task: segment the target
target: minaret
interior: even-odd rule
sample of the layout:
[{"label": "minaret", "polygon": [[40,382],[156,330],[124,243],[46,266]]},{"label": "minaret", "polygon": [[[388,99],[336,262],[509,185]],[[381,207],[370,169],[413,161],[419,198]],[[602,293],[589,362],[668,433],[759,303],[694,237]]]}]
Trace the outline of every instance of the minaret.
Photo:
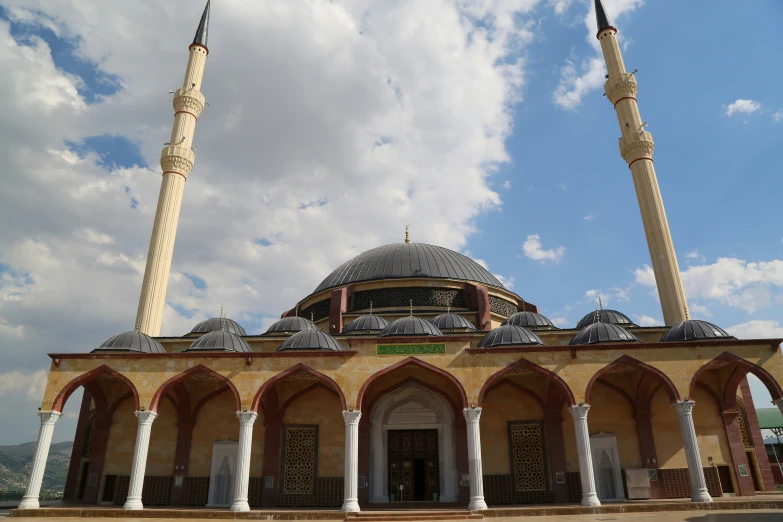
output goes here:
[{"label": "minaret", "polygon": [[668,327],[690,318],[681,279],[678,264],[652,159],[654,148],[653,136],[644,130],[646,123],[641,120],[636,98],[638,87],[634,74],[626,71],[617,38],[617,29],[611,25],[600,0],[595,0],[596,15],[598,28],[597,34],[608,70],[607,80],[605,84],[605,96],[615,107],[622,135],[619,145],[621,154],[629,166],[635,187],[665,322]]},{"label": "minaret", "polygon": [[193,41],[189,48],[189,58],[182,88],[174,92],[173,104],[175,112],[171,138],[161,153],[162,181],[138,309],[136,323],[140,331],[151,336],[159,336],[174,246],[185,182],[194,165],[193,139],[197,120],[204,108],[205,98],[200,91],[208,50],[207,45],[210,4],[208,0]]}]

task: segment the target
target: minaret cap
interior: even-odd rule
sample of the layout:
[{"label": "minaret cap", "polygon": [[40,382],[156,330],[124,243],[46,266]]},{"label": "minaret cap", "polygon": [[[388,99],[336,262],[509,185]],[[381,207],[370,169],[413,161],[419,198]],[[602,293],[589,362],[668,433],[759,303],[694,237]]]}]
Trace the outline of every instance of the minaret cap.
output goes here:
[{"label": "minaret cap", "polygon": [[207,49],[208,38],[209,18],[210,8],[210,4],[211,0],[208,0],[197,30],[193,41],[192,45],[200,45]]},{"label": "minaret cap", "polygon": [[601,0],[595,0],[596,21],[597,21],[598,34],[604,30],[608,28],[614,29],[614,27],[611,23],[602,4]]}]

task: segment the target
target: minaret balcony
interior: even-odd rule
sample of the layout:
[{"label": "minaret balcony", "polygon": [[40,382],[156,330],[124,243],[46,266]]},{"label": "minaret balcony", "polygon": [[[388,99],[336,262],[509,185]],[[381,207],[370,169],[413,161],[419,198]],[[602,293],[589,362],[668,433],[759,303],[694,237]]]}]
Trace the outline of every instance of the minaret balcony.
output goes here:
[{"label": "minaret balcony", "polygon": [[638,92],[638,86],[634,73],[623,73],[610,77],[605,83],[605,91],[607,99],[614,105],[623,98],[635,98]]},{"label": "minaret balcony", "polygon": [[197,118],[199,117],[203,110],[205,105],[205,97],[200,91],[194,88],[181,88],[174,92],[173,104],[175,111],[179,112],[183,111],[191,113]]},{"label": "minaret balcony", "polygon": [[186,176],[190,173],[193,167],[195,158],[195,154],[189,147],[177,146],[167,146],[162,151],[160,161],[163,172],[176,172]]},{"label": "minaret balcony", "polygon": [[630,132],[622,137],[619,142],[620,152],[625,161],[630,164],[638,159],[647,158],[652,158],[654,150],[654,143],[651,133],[641,130]]}]

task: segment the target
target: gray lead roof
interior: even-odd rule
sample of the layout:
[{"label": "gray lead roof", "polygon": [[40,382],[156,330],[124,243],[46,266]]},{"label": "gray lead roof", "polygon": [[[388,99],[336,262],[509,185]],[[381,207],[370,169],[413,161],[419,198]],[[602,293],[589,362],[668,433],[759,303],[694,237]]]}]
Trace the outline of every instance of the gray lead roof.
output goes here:
[{"label": "gray lead roof", "polygon": [[471,281],[503,289],[502,283],[479,264],[466,256],[445,248],[422,243],[397,243],[374,248],[363,253],[344,263],[323,280],[313,293],[356,282],[401,278],[439,278]]},{"label": "gray lead roof", "polygon": [[208,0],[205,9],[203,13],[192,44],[200,45],[207,48],[208,38],[208,32],[210,9],[210,4],[211,0]]}]

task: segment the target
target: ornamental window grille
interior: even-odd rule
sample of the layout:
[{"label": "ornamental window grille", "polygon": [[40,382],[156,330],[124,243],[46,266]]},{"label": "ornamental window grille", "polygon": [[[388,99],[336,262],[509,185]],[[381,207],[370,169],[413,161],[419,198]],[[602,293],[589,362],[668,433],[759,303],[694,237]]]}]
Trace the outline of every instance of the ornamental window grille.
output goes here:
[{"label": "ornamental window grille", "polygon": [[508,317],[518,312],[517,305],[506,300],[495,296],[489,295],[490,310],[491,312],[499,315],[504,317]]},{"label": "ornamental window grille", "polygon": [[317,444],[318,426],[297,426],[293,427],[285,426],[284,451],[283,494],[313,494],[316,472]]},{"label": "ornamental window grille", "polygon": [[96,421],[97,413],[94,409],[90,414],[87,429],[86,436],[83,448],[83,457],[87,458],[91,457],[93,448],[96,430]]},{"label": "ornamental window grille", "polygon": [[369,310],[372,304],[372,309],[391,308],[401,308],[407,310],[413,302],[413,307],[467,308],[464,290],[456,289],[420,287],[409,287],[405,288],[385,288],[356,292],[353,297],[350,311],[363,310]]},{"label": "ornamental window grille", "polygon": [[326,299],[315,303],[303,309],[299,310],[298,315],[307,319],[311,318],[316,321],[329,317],[330,311],[330,299]]},{"label": "ornamental window grille", "polygon": [[753,443],[748,429],[747,416],[744,406],[739,403],[737,405],[738,415],[737,417],[741,434],[744,447],[748,448],[753,447]]},{"label": "ornamental window grille", "polygon": [[546,474],[544,454],[542,426],[540,422],[531,422],[519,423],[509,422],[509,436],[511,449],[512,467],[516,491],[539,491],[546,490]]}]

